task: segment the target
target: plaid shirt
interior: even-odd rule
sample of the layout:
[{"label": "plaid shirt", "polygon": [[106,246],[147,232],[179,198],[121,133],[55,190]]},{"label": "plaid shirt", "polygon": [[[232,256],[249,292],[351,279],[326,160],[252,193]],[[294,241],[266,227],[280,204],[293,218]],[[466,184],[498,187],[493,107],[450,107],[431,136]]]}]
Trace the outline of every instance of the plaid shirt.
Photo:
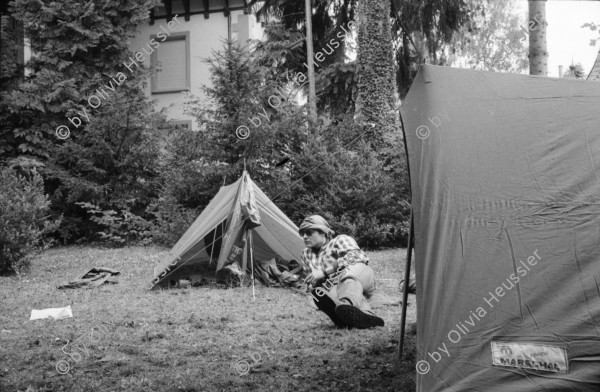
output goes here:
[{"label": "plaid shirt", "polygon": [[346,235],[339,235],[321,247],[319,251],[315,251],[311,248],[304,249],[301,256],[304,274],[307,275],[316,270],[325,269],[325,274],[330,275],[336,271],[340,265],[346,266],[360,262],[368,264],[369,260],[365,253],[359,247],[354,239]]}]

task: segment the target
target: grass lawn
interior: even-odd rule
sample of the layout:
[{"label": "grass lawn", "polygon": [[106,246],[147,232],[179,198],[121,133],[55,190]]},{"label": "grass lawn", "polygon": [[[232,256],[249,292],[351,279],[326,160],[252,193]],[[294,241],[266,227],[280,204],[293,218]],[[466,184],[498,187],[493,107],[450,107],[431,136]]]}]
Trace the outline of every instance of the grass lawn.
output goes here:
[{"label": "grass lawn", "polygon": [[[387,306],[375,310],[385,320],[386,326],[368,330],[338,330],[323,312],[318,312],[310,297],[285,289],[267,288],[257,284],[254,302],[251,288],[222,289],[210,288],[193,288],[147,291],[153,268],[167,253],[167,249],[155,247],[133,247],[118,249],[87,247],[63,247],[48,250],[34,260],[29,272],[20,277],[0,277],[0,391],[199,391],[415,391],[415,336],[411,332],[405,341],[405,356],[399,363],[395,360],[398,344],[401,306]],[[380,287],[392,298],[401,299],[398,283],[403,276],[405,249],[393,249],[368,253]],[[92,266],[114,268],[121,272],[118,284],[106,284],[94,290],[82,289],[57,290],[57,286],[77,277]],[[61,307],[71,305],[74,317],[60,320],[28,320],[32,309]],[[414,295],[409,295],[408,325],[416,321]]]}]

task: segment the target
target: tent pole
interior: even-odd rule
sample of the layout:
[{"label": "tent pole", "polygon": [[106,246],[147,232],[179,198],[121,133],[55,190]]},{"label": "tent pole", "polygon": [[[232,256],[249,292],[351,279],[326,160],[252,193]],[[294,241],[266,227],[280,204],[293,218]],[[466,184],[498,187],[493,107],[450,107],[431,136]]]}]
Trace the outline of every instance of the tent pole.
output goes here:
[{"label": "tent pole", "polygon": [[410,224],[408,243],[404,278],[403,297],[400,335],[397,358],[399,361],[403,353],[405,332],[406,316],[408,297],[409,282],[410,278],[410,273],[412,257],[412,253],[414,245],[414,229],[413,212],[411,207]]},{"label": "tent pole", "polygon": [[397,357],[398,365],[403,352],[404,342],[406,315],[408,296],[408,290],[412,257],[412,253],[414,246],[414,222],[412,200],[412,195],[410,163],[407,144],[406,129],[402,115],[402,110],[399,111],[399,116],[403,137],[404,150],[406,157],[406,162],[407,168],[409,193],[411,196],[410,223],[408,244],[405,268],[405,276],[403,296],[403,304],[401,324],[400,338]]},{"label": "tent pole", "polygon": [[253,243],[252,230],[249,230],[248,232],[250,248],[250,258],[251,264],[252,278],[251,276],[252,282],[253,300],[255,303],[255,288],[254,275],[253,256]]},{"label": "tent pole", "polygon": [[220,224],[215,227],[214,232],[213,241],[211,245],[212,245],[211,250],[209,266],[210,265],[213,263],[213,254],[215,246],[216,237],[216,233],[217,229]]}]

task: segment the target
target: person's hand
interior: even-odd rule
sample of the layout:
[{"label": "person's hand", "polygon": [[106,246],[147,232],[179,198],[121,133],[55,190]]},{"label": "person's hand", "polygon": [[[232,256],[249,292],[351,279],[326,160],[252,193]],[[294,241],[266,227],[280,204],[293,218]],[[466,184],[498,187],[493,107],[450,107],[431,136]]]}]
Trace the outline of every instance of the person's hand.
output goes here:
[{"label": "person's hand", "polygon": [[317,285],[326,278],[326,277],[325,273],[321,270],[316,270],[309,274],[305,281],[306,281],[307,284],[311,285],[314,287]]}]

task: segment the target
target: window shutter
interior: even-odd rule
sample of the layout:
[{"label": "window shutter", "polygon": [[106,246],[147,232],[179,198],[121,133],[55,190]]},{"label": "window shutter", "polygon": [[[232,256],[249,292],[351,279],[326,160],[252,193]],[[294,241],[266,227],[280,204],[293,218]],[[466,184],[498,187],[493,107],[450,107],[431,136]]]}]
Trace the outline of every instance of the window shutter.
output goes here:
[{"label": "window shutter", "polygon": [[160,43],[160,45],[157,49],[157,69],[155,75],[155,86],[157,91],[170,90],[184,90],[188,88],[187,81],[187,67],[186,44],[185,39],[178,39],[174,40],[169,40]]}]

